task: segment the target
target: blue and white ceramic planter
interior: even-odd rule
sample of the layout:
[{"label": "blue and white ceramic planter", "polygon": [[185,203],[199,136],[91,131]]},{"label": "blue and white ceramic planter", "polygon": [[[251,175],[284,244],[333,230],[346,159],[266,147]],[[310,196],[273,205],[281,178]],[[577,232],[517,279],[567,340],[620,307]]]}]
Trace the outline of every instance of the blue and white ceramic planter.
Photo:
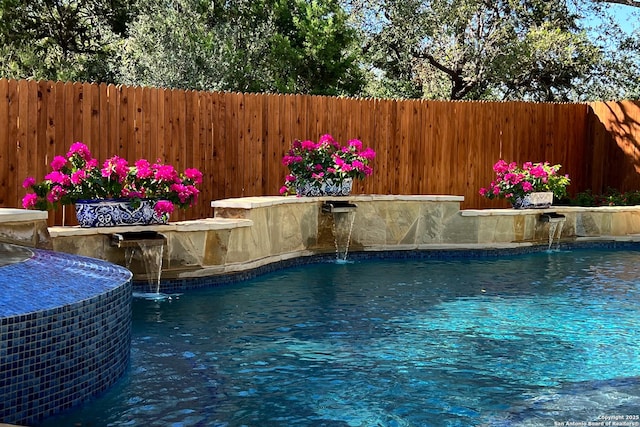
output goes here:
[{"label": "blue and white ceramic planter", "polygon": [[553,192],[533,192],[531,193],[527,193],[524,198],[516,198],[512,204],[514,209],[543,209],[548,208],[552,205],[553,199]]},{"label": "blue and white ceramic planter", "polygon": [[346,178],[341,181],[336,181],[329,179],[324,180],[320,186],[314,185],[312,183],[308,182],[302,185],[296,186],[296,194],[299,196],[313,197],[318,196],[347,196],[351,193],[353,182],[353,178]]},{"label": "blue and white ceramic planter", "polygon": [[154,211],[155,201],[151,200],[141,200],[139,205],[134,205],[131,200],[125,199],[101,199],[99,200],[78,200],[75,205],[76,214],[79,225],[86,228],[91,227],[106,227],[136,225],[167,224],[168,220],[168,215],[159,215]]}]

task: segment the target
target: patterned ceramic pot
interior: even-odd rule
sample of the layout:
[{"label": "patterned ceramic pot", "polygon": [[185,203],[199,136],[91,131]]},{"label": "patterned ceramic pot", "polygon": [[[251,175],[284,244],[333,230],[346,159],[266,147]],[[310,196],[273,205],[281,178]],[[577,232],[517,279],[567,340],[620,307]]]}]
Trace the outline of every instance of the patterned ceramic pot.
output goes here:
[{"label": "patterned ceramic pot", "polygon": [[80,226],[85,228],[92,227],[107,227],[133,225],[167,224],[168,220],[168,215],[159,215],[154,211],[155,201],[151,200],[141,200],[138,206],[127,199],[100,199],[98,200],[78,200],[75,205],[76,216]]},{"label": "patterned ceramic pot", "polygon": [[553,192],[534,192],[526,194],[524,198],[517,198],[512,204],[514,209],[541,209],[548,208],[552,205],[553,201]]},{"label": "patterned ceramic pot", "polygon": [[342,181],[335,181],[331,179],[327,179],[322,182],[321,186],[315,186],[310,183],[306,183],[297,187],[296,188],[296,194],[299,196],[315,197],[316,196],[347,196],[351,193],[353,182],[353,178],[346,178]]}]

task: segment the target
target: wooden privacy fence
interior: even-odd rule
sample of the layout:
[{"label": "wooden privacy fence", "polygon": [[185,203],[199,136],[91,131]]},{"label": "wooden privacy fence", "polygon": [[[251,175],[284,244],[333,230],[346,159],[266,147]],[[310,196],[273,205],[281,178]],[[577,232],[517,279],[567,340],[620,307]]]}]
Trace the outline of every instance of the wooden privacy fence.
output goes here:
[{"label": "wooden privacy fence", "polygon": [[[152,161],[159,159],[180,168],[197,167],[205,174],[198,206],[172,215],[172,220],[211,217],[210,201],[223,198],[277,194],[287,171],[280,160],[293,139],[317,139],[321,134],[330,133],[339,141],[357,138],[377,152],[373,176],[355,184],[354,193],[397,194],[449,194],[465,196],[464,208],[505,207],[504,202],[483,200],[478,194],[479,187],[488,185],[493,176],[492,165],[500,158],[517,162],[546,160],[563,165],[563,171],[572,177],[572,193],[590,188],[597,192],[607,187],[637,186],[638,181],[634,166],[638,164],[638,103],[592,104],[541,104],[521,102],[447,102],[416,100],[356,99],[317,96],[204,92],[94,84],[0,79],[0,207],[19,207],[24,191],[20,186],[26,175],[42,180],[54,155],[63,155],[74,141],[84,141],[100,162],[116,154],[131,161],[144,157]],[[49,217],[51,223],[61,224],[63,213],[57,212]]]}]

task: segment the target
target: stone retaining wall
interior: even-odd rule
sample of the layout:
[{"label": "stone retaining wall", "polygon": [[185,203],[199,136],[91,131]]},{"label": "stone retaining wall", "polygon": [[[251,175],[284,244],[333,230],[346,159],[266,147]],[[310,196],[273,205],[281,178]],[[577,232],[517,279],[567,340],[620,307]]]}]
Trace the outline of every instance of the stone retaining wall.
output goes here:
[{"label": "stone retaining wall", "polygon": [[[238,272],[293,258],[335,252],[335,222],[344,220],[322,209],[323,202],[335,200],[357,205],[349,247],[350,251],[367,251],[500,248],[527,245],[548,245],[549,224],[540,221],[540,214],[554,212],[565,216],[561,239],[567,241],[590,239],[611,240],[635,239],[640,233],[640,207],[611,207],[589,208],[561,206],[540,210],[491,209],[483,210],[460,210],[462,196],[416,195],[360,195],[348,197],[329,198],[325,197],[309,198],[270,196],[220,200],[212,202],[213,217],[201,220],[178,222],[155,226],[106,228],[52,227],[48,229],[54,250],[90,256],[125,265],[125,251],[110,244],[111,234],[131,231],[154,230],[167,238],[164,254],[162,279],[194,278]],[[130,265],[136,280],[145,280],[144,266],[139,258],[134,257]]]}]

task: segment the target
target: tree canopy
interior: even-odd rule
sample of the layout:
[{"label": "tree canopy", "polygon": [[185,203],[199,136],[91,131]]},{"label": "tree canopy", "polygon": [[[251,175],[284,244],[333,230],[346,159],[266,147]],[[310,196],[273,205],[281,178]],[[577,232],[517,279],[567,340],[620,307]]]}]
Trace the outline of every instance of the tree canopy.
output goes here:
[{"label": "tree canopy", "polygon": [[440,99],[517,99],[541,101],[577,101],[640,98],[640,26],[640,0],[341,0],[0,0],[0,77],[103,82],[194,89]]}]

